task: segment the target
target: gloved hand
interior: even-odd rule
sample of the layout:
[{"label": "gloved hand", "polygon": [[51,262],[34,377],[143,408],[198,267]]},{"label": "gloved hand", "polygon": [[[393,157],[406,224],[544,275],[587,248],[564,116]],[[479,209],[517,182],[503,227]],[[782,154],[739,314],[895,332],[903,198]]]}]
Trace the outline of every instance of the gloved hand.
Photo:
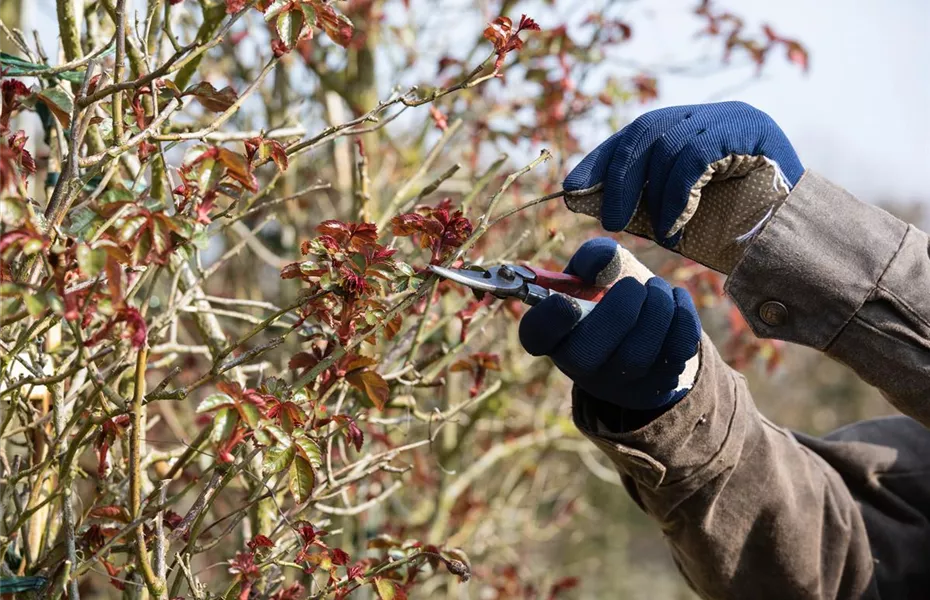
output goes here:
[{"label": "gloved hand", "polygon": [[[624,277],[615,283],[586,318],[578,322],[580,311],[565,296],[554,294],[528,310],[521,320],[519,332],[523,347],[534,356],[546,355],[583,390],[596,398],[626,408],[641,410],[654,409],[680,400],[693,382],[695,368],[687,381],[679,381],[687,363],[696,357],[701,334],[699,317],[689,294],[681,288],[672,289],[661,277],[651,277],[644,284],[633,277]],[[622,248],[611,238],[598,238],[587,242],[573,255],[565,271],[580,277],[590,284],[608,285],[617,278],[622,262],[619,258]]]},{"label": "gloved hand", "polygon": [[727,274],[743,254],[747,241],[778,208],[805,172],[792,146],[775,122],[766,114],[742,102],[721,103],[664,108],[644,114],[597,147],[574,168],[562,184],[568,193],[602,183],[602,196],[565,196],[569,209],[598,217],[609,232],[625,230],[654,240],[694,260]]}]

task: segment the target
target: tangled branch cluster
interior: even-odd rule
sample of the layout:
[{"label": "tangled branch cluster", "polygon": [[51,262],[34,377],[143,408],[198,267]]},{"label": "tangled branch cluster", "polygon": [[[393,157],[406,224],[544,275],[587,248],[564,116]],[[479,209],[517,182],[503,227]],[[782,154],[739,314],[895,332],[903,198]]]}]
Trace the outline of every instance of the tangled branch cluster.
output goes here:
[{"label": "tangled branch cluster", "polygon": [[[592,91],[577,85],[598,67],[595,50],[621,49],[635,29],[622,20],[592,14],[579,34],[523,16],[516,24],[503,15],[473,34],[473,50],[443,57],[429,74],[384,96],[375,56],[424,31],[412,8],[406,26],[392,26],[385,2],[362,0],[336,4],[318,0],[150,0],[131,15],[125,0],[99,0],[77,15],[71,2],[57,4],[63,63],[52,67],[44,50],[7,22],[1,29],[18,52],[0,57],[0,234],[2,331],[0,341],[0,592],[36,597],[269,598],[344,598],[364,587],[383,600],[455,591],[474,574],[485,596],[561,595],[579,584],[578,576],[524,559],[540,539],[569,544],[565,526],[585,513],[576,491],[591,460],[560,408],[568,390],[548,366],[521,353],[513,333],[521,305],[476,298],[429,275],[428,265],[521,259],[557,266],[588,228],[561,228],[566,217],[556,203],[520,199],[552,191],[563,166],[546,161],[578,150],[574,127],[606,104],[650,101],[657,93],[655,76],[638,70]],[[501,150],[516,142],[539,156],[518,170]],[[713,291],[720,281],[700,270],[683,277],[697,291]],[[409,45],[396,76],[415,72],[417,49]],[[521,79],[539,88],[536,97],[508,92]],[[727,50],[740,47],[738,30],[726,39]],[[26,113],[36,115],[37,130],[27,134]],[[743,344],[740,357],[764,350]]]}]

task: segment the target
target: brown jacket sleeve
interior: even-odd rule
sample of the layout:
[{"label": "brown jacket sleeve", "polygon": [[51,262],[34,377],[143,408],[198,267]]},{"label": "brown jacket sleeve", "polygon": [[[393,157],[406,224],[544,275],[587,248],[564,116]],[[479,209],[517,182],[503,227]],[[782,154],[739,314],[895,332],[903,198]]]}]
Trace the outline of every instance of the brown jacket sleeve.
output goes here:
[{"label": "brown jacket sleeve", "polygon": [[[908,598],[930,574],[924,562],[930,550],[930,481],[930,434],[907,417],[864,423],[821,441],[778,428],[758,413],[742,376],[726,366],[706,335],[701,344],[701,366],[694,387],[682,402],[642,426],[620,427],[617,419],[605,418],[604,406],[576,391],[573,414],[577,426],[614,462],[634,500],[659,523],[682,573],[701,596],[714,599],[735,598]],[[929,423],[930,346],[930,265],[925,234],[862,202],[809,172],[753,243],[728,280],[728,290],[758,334],[817,347],[856,369],[866,380],[880,387],[900,409]]]},{"label": "brown jacket sleeve", "polygon": [[863,519],[847,486],[835,470],[786,431],[775,426],[757,412],[743,377],[725,364],[707,337],[701,343],[701,366],[695,385],[682,402],[641,428],[623,433],[608,430],[602,423],[597,404],[576,391],[573,414],[576,425],[614,462],[634,500],[659,524],[682,574],[702,597],[713,599],[795,599],[860,598],[872,587],[872,558]]},{"label": "brown jacket sleeve", "polygon": [[727,289],[758,337],[782,339],[819,349],[854,369],[864,380],[880,389],[898,410],[930,427],[930,245],[927,234],[880,209],[860,202],[844,190],[809,171],[739,262],[728,279]]}]

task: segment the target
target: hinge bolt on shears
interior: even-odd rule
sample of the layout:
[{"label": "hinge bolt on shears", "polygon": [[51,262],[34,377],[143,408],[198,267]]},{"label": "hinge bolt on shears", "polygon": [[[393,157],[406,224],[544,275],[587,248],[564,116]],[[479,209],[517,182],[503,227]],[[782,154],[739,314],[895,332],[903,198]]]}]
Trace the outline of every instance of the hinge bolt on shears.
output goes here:
[{"label": "hinge bolt on shears", "polygon": [[477,294],[488,293],[500,299],[516,298],[529,305],[537,304],[554,293],[564,294],[579,308],[581,315],[579,321],[588,315],[606,292],[607,288],[587,284],[579,277],[564,273],[554,272],[519,264],[501,264],[484,267],[457,269],[431,265],[430,269],[439,276],[472,288]]}]

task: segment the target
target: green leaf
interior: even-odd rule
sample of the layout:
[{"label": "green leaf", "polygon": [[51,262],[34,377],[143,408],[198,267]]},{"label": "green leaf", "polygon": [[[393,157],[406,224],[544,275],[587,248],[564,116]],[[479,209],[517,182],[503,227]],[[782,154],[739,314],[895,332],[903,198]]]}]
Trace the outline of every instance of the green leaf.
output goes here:
[{"label": "green leaf", "polygon": [[302,432],[294,432],[293,441],[297,449],[298,454],[315,468],[319,468],[322,464],[321,452],[320,448],[316,442],[308,437]]},{"label": "green leaf", "polygon": [[372,584],[380,600],[395,600],[397,597],[397,589],[392,581],[379,577],[375,577]]},{"label": "green leaf", "polygon": [[216,414],[214,420],[214,427],[211,433],[211,440],[218,443],[230,437],[234,430],[238,422],[239,418],[238,412],[232,407],[222,407]]},{"label": "green leaf", "polygon": [[264,381],[261,387],[263,392],[274,396],[282,400],[285,400],[290,397],[292,392],[290,386],[283,380],[277,377],[267,377]]},{"label": "green leaf", "polygon": [[262,467],[263,474],[275,474],[280,472],[287,468],[291,464],[295,457],[296,453],[295,447],[291,445],[286,446],[278,445],[270,448],[264,452]]},{"label": "green leaf", "polygon": [[280,14],[277,19],[275,25],[279,36],[287,49],[289,50],[293,49],[300,38],[300,34],[303,24],[303,16],[299,11],[289,10]]},{"label": "green leaf", "polygon": [[269,446],[273,444],[274,438],[265,430],[260,428],[254,430],[253,434],[257,443],[263,446]]},{"label": "green leaf", "polygon": [[33,238],[24,243],[22,249],[22,253],[28,256],[35,254],[41,251],[44,247],[43,240]]},{"label": "green leaf", "polygon": [[190,239],[191,243],[198,249],[203,251],[209,247],[213,233],[208,231],[206,228],[204,230],[196,232]]},{"label": "green leaf", "polygon": [[264,423],[262,428],[278,440],[283,443],[290,443],[290,436],[281,428],[275,424],[269,421]]},{"label": "green leaf", "polygon": [[275,0],[264,12],[264,17],[266,22],[270,22],[286,7],[290,4],[291,0]]},{"label": "green leaf", "polygon": [[44,296],[31,293],[25,293],[20,296],[26,307],[27,311],[31,317],[36,318],[45,310],[46,304]]},{"label": "green leaf", "polygon": [[182,97],[182,93],[174,82],[170,80],[164,79],[158,88],[158,99],[159,105],[163,105],[173,99]]},{"label": "green leaf", "polygon": [[299,6],[302,12],[304,22],[308,30],[308,34],[312,36],[312,26],[316,21],[316,12],[311,4],[301,2]]},{"label": "green leaf", "polygon": [[93,248],[83,243],[78,245],[76,253],[79,268],[87,277],[92,278],[96,277],[103,269],[106,261],[106,252],[101,248]]},{"label": "green leaf", "polygon": [[70,235],[83,239],[90,234],[89,230],[93,222],[98,219],[97,213],[88,207],[82,207],[70,213],[68,226],[65,228],[65,232]]},{"label": "green leaf", "polygon": [[12,198],[2,198],[0,201],[0,222],[13,228],[17,227],[26,219],[27,213],[24,205],[21,200]]},{"label": "green leaf", "polygon": [[148,235],[141,235],[136,240],[135,244],[132,249],[131,255],[133,264],[144,264],[149,253],[150,253],[152,244],[152,238]]},{"label": "green leaf", "polygon": [[311,401],[311,397],[308,393],[304,387],[294,392],[292,399],[295,404],[300,405],[305,404]]},{"label": "green leaf", "polygon": [[52,311],[57,314],[63,313],[64,307],[60,297],[56,293],[49,292],[45,294],[45,300]]},{"label": "green leaf", "polygon": [[98,201],[101,205],[103,205],[115,202],[133,202],[135,198],[133,194],[128,189],[110,189],[102,193]]},{"label": "green leaf", "polygon": [[290,466],[288,474],[288,486],[297,503],[301,504],[309,500],[315,483],[315,476],[313,468],[310,463],[298,455],[294,459]]},{"label": "green leaf", "polygon": [[143,215],[137,215],[123,220],[118,231],[118,240],[124,243],[138,240],[140,230],[147,222],[147,218]]},{"label": "green leaf", "polygon": [[261,412],[255,405],[247,402],[241,402],[239,408],[242,416],[246,422],[251,428],[255,428],[261,419]]},{"label": "green leaf", "polygon": [[408,264],[404,262],[396,262],[395,267],[396,271],[400,274],[409,277],[415,277],[415,270]]},{"label": "green leaf", "polygon": [[171,230],[166,222],[161,219],[152,219],[152,241],[156,253],[160,255],[165,253],[171,241]]},{"label": "green leaf", "polygon": [[72,99],[67,93],[60,89],[56,88],[48,88],[41,91],[36,94],[37,99],[42,100],[48,108],[55,116],[66,130],[71,127],[71,114],[73,110],[73,103]]},{"label": "green leaf", "polygon": [[196,410],[197,413],[202,413],[211,411],[226,406],[233,406],[235,403],[232,397],[224,393],[215,393],[204,399],[198,406]]}]

